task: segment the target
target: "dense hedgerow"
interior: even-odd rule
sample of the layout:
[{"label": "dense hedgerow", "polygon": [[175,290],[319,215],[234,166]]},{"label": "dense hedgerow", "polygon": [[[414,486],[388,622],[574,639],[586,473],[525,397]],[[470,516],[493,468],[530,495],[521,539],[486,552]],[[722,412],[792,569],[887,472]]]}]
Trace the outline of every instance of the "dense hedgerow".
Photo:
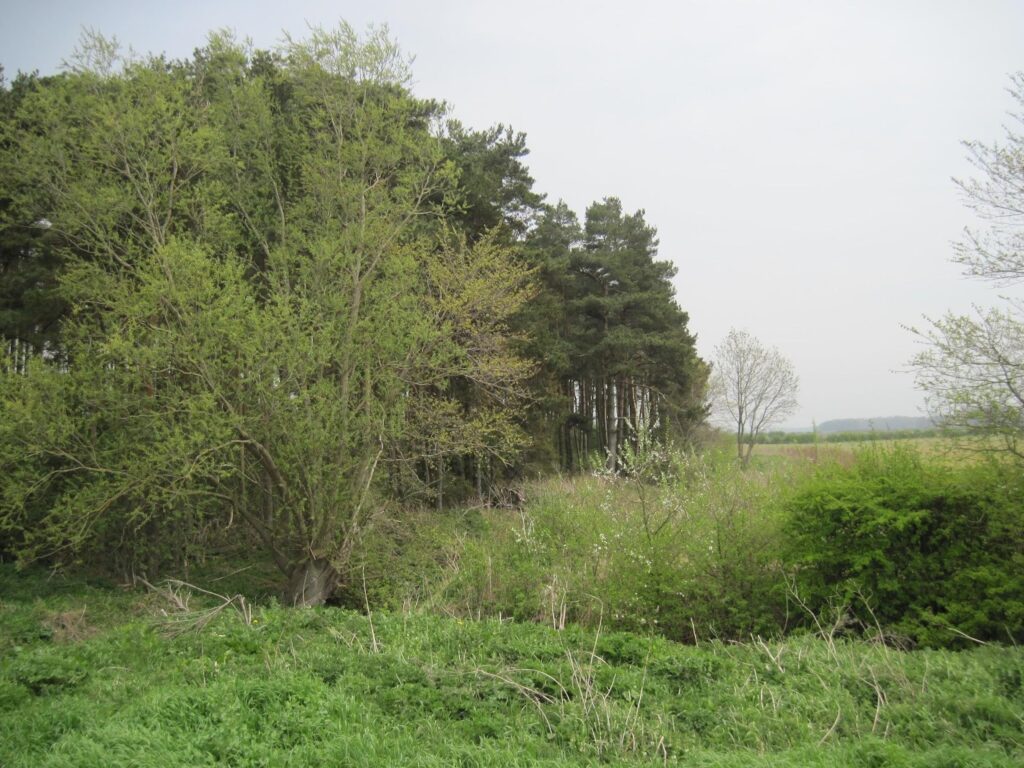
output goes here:
[{"label": "dense hedgerow", "polygon": [[802,484],[787,502],[787,561],[794,573],[800,596],[813,610],[827,612],[829,606],[843,605],[863,623],[876,623],[919,644],[943,645],[969,643],[965,635],[984,641],[1018,642],[1024,639],[1024,480],[1018,467],[995,463],[951,464],[924,457],[908,448],[862,451],[853,467],[826,466]]}]

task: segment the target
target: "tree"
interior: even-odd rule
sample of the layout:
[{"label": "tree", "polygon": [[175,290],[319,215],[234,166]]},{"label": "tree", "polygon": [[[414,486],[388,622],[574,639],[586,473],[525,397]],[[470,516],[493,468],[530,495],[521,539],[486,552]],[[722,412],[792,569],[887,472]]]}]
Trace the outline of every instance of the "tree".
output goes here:
[{"label": "tree", "polygon": [[671,281],[676,269],[670,261],[656,260],[658,243],[655,229],[645,221],[643,210],[628,215],[617,198],[607,198],[588,207],[583,228],[563,203],[546,210],[525,245],[530,262],[539,268],[543,287],[533,339],[541,344],[543,368],[535,383],[547,388],[546,401],[561,412],[558,445],[563,469],[573,470],[585,466],[597,455],[609,470],[621,471],[623,449],[635,449],[642,431],[659,440],[677,435],[685,438],[690,427],[702,421],[706,366],[696,354],[694,338],[688,328],[688,317],[675,302]]},{"label": "tree", "polygon": [[535,222],[543,204],[543,196],[532,189],[534,182],[522,160],[528,155],[525,134],[500,124],[484,131],[469,130],[456,120],[449,120],[442,141],[446,157],[458,168],[459,179],[457,199],[449,215],[473,240],[496,229],[503,229],[508,240],[521,239]]},{"label": "tree", "polygon": [[[12,195],[14,185],[5,184],[0,191],[0,343],[4,344],[0,356],[0,368],[10,371],[23,371],[29,359],[42,353],[55,354],[60,320],[66,308],[55,289],[59,260],[52,246],[54,239],[47,220],[34,220]],[[12,139],[13,119],[25,97],[47,82],[37,76],[20,74],[9,84],[4,81],[3,70],[0,66],[0,178],[12,178],[5,165]]]},{"label": "tree", "polygon": [[[1024,461],[1024,301],[1018,296],[1004,296],[1001,308],[975,308],[972,314],[948,313],[922,329],[910,329],[926,347],[912,359],[917,386],[926,393],[928,407],[936,421],[968,437],[979,437],[982,449],[997,447]],[[965,274],[1009,289],[1024,282],[1024,134],[1008,128],[1004,144],[965,143],[971,160],[981,177],[957,182],[967,206],[988,226],[981,232],[966,228],[963,239],[954,245],[954,260],[965,267]],[[1024,71],[1012,76],[1009,91],[1018,108],[1024,110]],[[1011,115],[1018,126],[1024,124],[1024,111]]]},{"label": "tree", "polygon": [[[496,239],[483,234],[472,243],[450,231],[441,207],[455,181],[435,131],[439,107],[409,95],[404,60],[383,31],[362,40],[345,24],[261,56],[219,35],[189,63],[146,58],[113,68],[108,44],[94,45],[84,67],[25,97],[11,154],[19,195],[32,219],[48,218],[61,241],[60,293],[72,308],[61,338],[66,362],[56,366],[41,358],[0,382],[5,418],[0,426],[0,463],[8,480],[0,497],[0,534],[17,537],[23,558],[125,549],[126,566],[141,567],[201,544],[206,529],[241,522],[284,572],[287,602],[321,604],[342,578],[354,550],[384,504],[382,476],[467,451],[505,457],[517,449],[521,435],[509,416],[530,366],[510,352],[505,323],[530,294],[526,271]],[[471,410],[450,396],[451,380],[471,381],[478,393]]]},{"label": "tree", "polygon": [[[456,120],[448,120],[440,137],[444,157],[453,168],[455,184],[444,191],[437,202],[447,223],[472,245],[484,238],[521,256],[521,242],[542,206],[543,196],[533,191],[533,180],[522,160],[528,154],[525,135],[499,125],[483,131],[469,130]],[[446,454],[420,466],[418,472],[408,478],[412,483],[399,482],[403,489],[418,487],[424,496],[431,496],[439,510],[449,501],[457,503],[474,493],[480,499],[491,496],[494,485],[517,471],[520,462],[495,461],[494,453],[484,445],[460,455]],[[469,378],[455,377],[446,386],[452,405],[457,402],[467,412],[485,409],[492,396]],[[521,316],[534,316],[536,308],[532,300],[529,306],[524,305],[512,323],[513,336],[520,337]],[[525,429],[530,417],[539,409],[535,406],[516,414],[517,423]],[[518,350],[529,358],[531,350],[519,343]]]},{"label": "tree", "polygon": [[516,326],[522,330],[524,354],[538,363],[529,384],[532,406],[528,411],[526,428],[534,439],[526,462],[545,471],[572,470],[579,468],[579,453],[574,451],[574,442],[570,440],[570,432],[574,346],[571,339],[573,316],[568,304],[571,294],[570,255],[580,247],[582,231],[575,213],[562,200],[556,204],[544,206],[534,229],[530,231],[523,248],[524,257],[535,271],[538,294],[516,318]]},{"label": "tree", "polygon": [[793,413],[797,406],[796,396],[799,389],[799,380],[792,364],[776,348],[768,348],[747,332],[731,329],[723,342],[716,348],[712,372],[710,391],[714,408],[720,415],[736,425],[737,456],[744,467],[748,465],[757,436],[766,428]]}]

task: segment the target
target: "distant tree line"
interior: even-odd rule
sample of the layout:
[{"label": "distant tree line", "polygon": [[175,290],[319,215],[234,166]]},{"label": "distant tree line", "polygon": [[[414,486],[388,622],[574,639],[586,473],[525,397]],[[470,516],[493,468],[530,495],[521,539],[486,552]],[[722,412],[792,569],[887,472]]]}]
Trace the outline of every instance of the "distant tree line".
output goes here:
[{"label": "distant tree line", "polygon": [[942,437],[951,434],[948,430],[937,428],[931,429],[909,429],[878,431],[835,432],[824,434],[812,432],[791,432],[773,431],[760,434],[755,438],[755,442],[761,444],[802,444],[825,443],[870,442]]}]

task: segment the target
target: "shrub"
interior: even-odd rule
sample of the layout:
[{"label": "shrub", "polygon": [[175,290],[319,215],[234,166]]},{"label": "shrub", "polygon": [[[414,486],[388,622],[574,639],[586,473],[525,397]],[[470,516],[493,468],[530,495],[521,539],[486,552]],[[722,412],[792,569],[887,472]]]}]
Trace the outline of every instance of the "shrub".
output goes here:
[{"label": "shrub", "polygon": [[984,463],[954,467],[926,458],[908,447],[864,450],[852,468],[825,467],[799,486],[787,502],[789,550],[787,556],[796,570],[796,590],[811,610],[821,610],[838,599],[866,624],[877,621],[916,642],[928,645],[961,644],[970,636],[978,640],[1024,640],[1024,513],[1019,500],[1024,497],[1024,483],[1019,473],[1004,464]]}]

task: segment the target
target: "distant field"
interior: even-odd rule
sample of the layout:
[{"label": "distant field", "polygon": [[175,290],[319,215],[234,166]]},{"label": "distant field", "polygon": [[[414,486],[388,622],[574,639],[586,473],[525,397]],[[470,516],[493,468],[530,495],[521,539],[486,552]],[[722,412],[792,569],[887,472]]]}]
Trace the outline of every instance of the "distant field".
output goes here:
[{"label": "distant field", "polygon": [[[975,448],[967,447],[962,443],[947,437],[904,438],[893,440],[882,440],[839,442],[823,442],[816,444],[759,444],[754,447],[753,460],[782,458],[805,461],[826,461],[831,460],[846,464],[852,463],[857,453],[861,451],[884,450],[899,446],[908,447],[929,456],[958,463],[976,460],[981,453]],[[998,444],[993,441],[988,443],[988,447],[997,448]]]}]

